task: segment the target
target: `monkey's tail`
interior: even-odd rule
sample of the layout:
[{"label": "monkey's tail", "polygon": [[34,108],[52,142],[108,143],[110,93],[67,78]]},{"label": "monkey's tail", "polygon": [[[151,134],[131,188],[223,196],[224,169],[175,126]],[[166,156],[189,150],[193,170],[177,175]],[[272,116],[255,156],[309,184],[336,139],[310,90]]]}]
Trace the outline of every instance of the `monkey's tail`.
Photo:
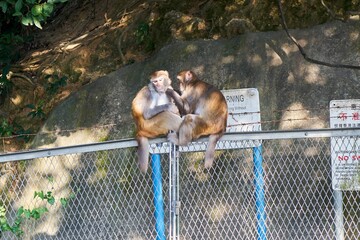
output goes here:
[{"label": "monkey's tail", "polygon": [[138,164],[139,168],[142,173],[146,173],[148,168],[149,156],[149,143],[148,138],[144,137],[137,137],[136,139],[138,143],[138,147],[137,151],[138,157]]}]

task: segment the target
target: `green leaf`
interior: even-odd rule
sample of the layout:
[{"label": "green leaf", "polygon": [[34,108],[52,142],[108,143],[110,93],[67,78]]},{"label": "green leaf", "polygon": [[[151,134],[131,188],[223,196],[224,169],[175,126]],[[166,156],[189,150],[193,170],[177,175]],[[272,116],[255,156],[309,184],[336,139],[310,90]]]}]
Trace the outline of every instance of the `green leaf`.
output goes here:
[{"label": "green leaf", "polygon": [[74,199],[75,197],[75,193],[71,193],[69,197],[69,199]]},{"label": "green leaf", "polygon": [[28,209],[27,208],[24,212],[24,214],[25,218],[29,219],[30,218],[32,214],[30,210]]},{"label": "green leaf", "polygon": [[20,12],[16,12],[11,15],[13,16],[22,16],[24,15]]},{"label": "green leaf", "polygon": [[[37,28],[42,29],[42,27],[40,21],[39,22],[38,18],[34,17],[33,16],[33,21],[36,27],[39,27]],[[41,16],[40,14],[39,18],[40,16]]]},{"label": "green leaf", "polygon": [[33,25],[33,21],[31,17],[29,16],[23,16],[21,20],[21,23],[26,26]]},{"label": "green leaf", "polygon": [[33,16],[36,16],[41,15],[43,10],[43,6],[39,4],[36,5],[35,5],[31,8],[31,12]]},{"label": "green leaf", "polygon": [[55,198],[52,196],[47,199],[49,200],[47,200],[50,205],[54,205],[55,201]]},{"label": "green leaf", "polygon": [[43,191],[37,192],[35,190],[34,197],[34,198],[38,197],[43,200],[45,199],[45,196]]},{"label": "green leaf", "polygon": [[40,218],[41,216],[41,215],[37,209],[34,209],[31,213],[31,217],[35,219],[36,220]]},{"label": "green leaf", "polygon": [[54,177],[52,176],[48,176],[47,180],[51,183],[55,182],[54,181]]},{"label": "green leaf", "polygon": [[46,17],[50,16],[53,11],[54,7],[54,5],[49,3],[44,3],[43,6],[43,12]]},{"label": "green leaf", "polygon": [[34,109],[36,108],[34,104],[27,104],[25,107],[27,108]]},{"label": "green leaf", "polygon": [[31,213],[31,217],[37,220],[38,219],[40,218],[43,213],[48,212],[48,209],[45,207],[41,207],[33,209],[33,211]]},{"label": "green leaf", "polygon": [[15,4],[15,12],[21,12],[22,7],[23,5],[23,1],[22,0],[18,0]]},{"label": "green leaf", "polygon": [[9,225],[8,223],[1,225],[1,231],[5,231],[3,232],[7,231],[11,231],[12,229]]},{"label": "green leaf", "polygon": [[68,199],[64,198],[60,198],[60,202],[63,207],[66,207],[68,203]]},{"label": "green leaf", "polygon": [[18,209],[17,214],[18,218],[20,216],[24,213],[24,208],[22,206]]},{"label": "green leaf", "polygon": [[5,13],[6,13],[6,12],[8,8],[7,3],[4,1],[0,1],[0,7],[2,8],[2,12]]}]

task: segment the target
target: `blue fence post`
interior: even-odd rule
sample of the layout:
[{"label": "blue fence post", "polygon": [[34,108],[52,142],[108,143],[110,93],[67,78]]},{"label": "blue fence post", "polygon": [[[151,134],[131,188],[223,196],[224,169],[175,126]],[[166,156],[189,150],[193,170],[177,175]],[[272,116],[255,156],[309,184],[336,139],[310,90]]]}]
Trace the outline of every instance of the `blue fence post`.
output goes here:
[{"label": "blue fence post", "polygon": [[256,206],[257,228],[258,236],[257,240],[266,240],[266,226],[265,219],[266,221],[265,206],[265,196],[264,185],[263,168],[262,164],[263,160],[262,155],[262,147],[261,145],[253,148],[254,167],[255,183],[255,192]]},{"label": "blue fence post", "polygon": [[162,176],[161,165],[160,154],[152,154],[151,156],[152,172],[153,188],[154,196],[155,214],[154,212],[156,224],[155,226],[157,234],[156,239],[157,240],[165,240],[165,233],[164,218],[164,214],[162,188]]}]

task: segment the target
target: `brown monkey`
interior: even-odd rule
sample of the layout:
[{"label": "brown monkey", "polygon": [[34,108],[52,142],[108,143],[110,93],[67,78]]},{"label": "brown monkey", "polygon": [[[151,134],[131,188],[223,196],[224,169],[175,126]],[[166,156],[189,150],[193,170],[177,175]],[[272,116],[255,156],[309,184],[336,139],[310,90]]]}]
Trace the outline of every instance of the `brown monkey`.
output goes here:
[{"label": "brown monkey", "polygon": [[227,122],[228,110],[226,101],[223,95],[217,88],[212,85],[200,80],[193,71],[181,71],[177,76],[180,86],[181,96],[172,89],[168,88],[165,93],[173,99],[181,114],[184,115],[184,119],[179,129],[178,133],[170,133],[168,136],[168,140],[178,145],[187,145],[190,141],[200,137],[209,135],[209,140],[205,155],[205,168],[210,168],[213,164],[216,144],[226,130]]},{"label": "brown monkey", "polygon": [[170,130],[177,131],[182,121],[177,108],[171,100],[165,93],[166,89],[171,88],[171,80],[167,71],[161,70],[155,72],[150,75],[150,83],[139,91],[132,102],[132,115],[136,125],[136,139],[138,144],[138,148],[137,152],[138,156],[138,164],[141,171],[145,173],[148,169],[149,147],[148,138],[153,138],[158,136],[167,134]]}]

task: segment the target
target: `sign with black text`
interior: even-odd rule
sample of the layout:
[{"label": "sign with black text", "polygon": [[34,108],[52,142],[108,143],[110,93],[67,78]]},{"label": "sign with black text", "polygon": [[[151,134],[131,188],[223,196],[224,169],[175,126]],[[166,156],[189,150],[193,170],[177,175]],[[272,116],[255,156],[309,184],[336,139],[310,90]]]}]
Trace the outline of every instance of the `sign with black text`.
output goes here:
[{"label": "sign with black text", "polygon": [[[332,137],[331,142],[332,175],[332,186],[334,190],[360,190],[360,136],[352,136],[348,137]],[[350,100],[332,100],[330,103],[330,128],[339,128],[360,127],[360,99],[354,99]]]},{"label": "sign with black text", "polygon": [[[229,115],[228,115],[226,132],[236,132],[261,131],[260,107],[258,90],[254,88],[247,88],[243,89],[221,90],[227,102]],[[261,145],[261,139],[256,141],[244,141],[218,142],[216,149],[233,149],[255,147]],[[178,147],[180,152],[184,152],[205,151],[207,146],[207,142],[193,142],[187,146]],[[169,143],[166,142],[159,145],[153,144],[150,145],[150,153],[167,153],[169,148]]]}]

